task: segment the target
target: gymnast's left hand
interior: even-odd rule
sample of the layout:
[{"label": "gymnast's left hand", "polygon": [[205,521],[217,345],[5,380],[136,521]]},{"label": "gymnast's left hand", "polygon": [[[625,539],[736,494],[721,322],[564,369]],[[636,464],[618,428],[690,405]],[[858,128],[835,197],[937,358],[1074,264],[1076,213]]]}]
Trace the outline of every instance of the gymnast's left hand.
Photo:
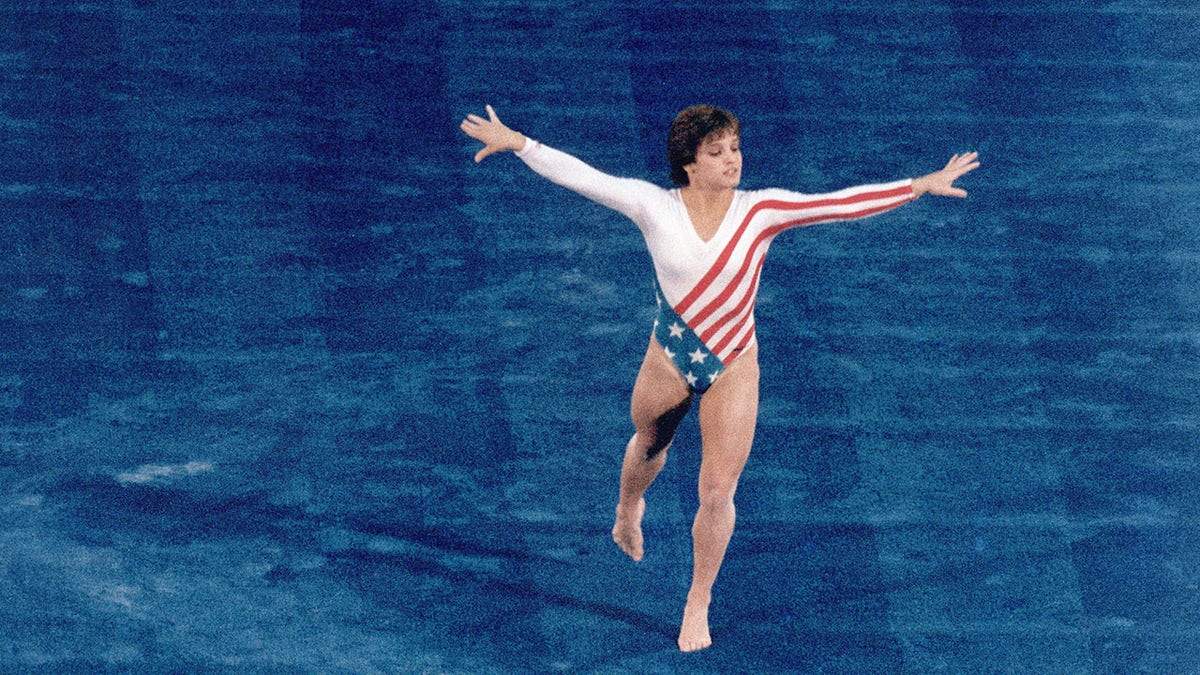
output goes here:
[{"label": "gymnast's left hand", "polygon": [[484,147],[476,153],[474,160],[478,163],[488,156],[497,152],[508,151],[517,151],[524,147],[526,140],[524,135],[509,128],[500,121],[491,105],[486,106],[488,120],[471,113],[461,124],[459,128],[470,137],[484,143]]},{"label": "gymnast's left hand", "polygon": [[953,183],[961,176],[979,167],[978,152],[971,152],[960,155],[954,155],[942,170],[917,178],[913,180],[913,190],[916,196],[926,193],[942,196],[963,198],[967,196],[966,190],[954,186]]}]

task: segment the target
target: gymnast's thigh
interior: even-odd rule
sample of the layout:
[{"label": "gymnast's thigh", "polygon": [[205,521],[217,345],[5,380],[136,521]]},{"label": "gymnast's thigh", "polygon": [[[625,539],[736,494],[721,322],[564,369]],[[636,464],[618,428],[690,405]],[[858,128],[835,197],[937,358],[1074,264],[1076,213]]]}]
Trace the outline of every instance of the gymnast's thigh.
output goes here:
[{"label": "gymnast's thigh", "polygon": [[689,408],[693,398],[693,394],[674,365],[655,340],[651,339],[635,382],[631,402],[631,416],[637,432],[673,435],[675,427]]}]

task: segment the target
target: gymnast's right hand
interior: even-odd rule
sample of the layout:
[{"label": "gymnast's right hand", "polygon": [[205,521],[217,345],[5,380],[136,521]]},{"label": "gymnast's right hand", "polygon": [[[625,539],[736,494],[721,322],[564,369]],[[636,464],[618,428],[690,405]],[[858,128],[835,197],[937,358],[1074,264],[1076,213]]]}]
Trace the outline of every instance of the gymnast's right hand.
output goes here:
[{"label": "gymnast's right hand", "polygon": [[493,108],[489,104],[486,108],[488,120],[470,113],[459,127],[469,136],[484,143],[484,147],[476,153],[474,159],[477,163],[493,153],[504,151],[517,151],[524,147],[526,140],[524,135],[505,126],[498,118]]}]

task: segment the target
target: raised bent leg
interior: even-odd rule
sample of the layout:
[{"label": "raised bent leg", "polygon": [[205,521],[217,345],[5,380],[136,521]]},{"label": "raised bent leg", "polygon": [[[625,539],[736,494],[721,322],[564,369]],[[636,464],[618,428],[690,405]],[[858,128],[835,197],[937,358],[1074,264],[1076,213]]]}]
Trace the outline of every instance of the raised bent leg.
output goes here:
[{"label": "raised bent leg", "polygon": [[655,341],[651,340],[635,383],[631,403],[631,414],[636,432],[627,444],[622,466],[619,495],[612,535],[614,540],[635,562],[643,558],[643,541],[641,524],[645,509],[644,493],[665,464],[666,453],[678,425],[691,405],[693,396],[674,366]]},{"label": "raised bent leg", "polygon": [[736,515],[734,496],[741,473],[748,458],[753,439],[757,415],[759,374],[756,346],[752,345],[722,375],[704,396],[700,404],[700,422],[703,444],[699,483],[699,506],[693,525],[693,579],[683,617],[678,643],[681,651],[695,651],[712,645],[707,618],[712,588],[733,532]]}]

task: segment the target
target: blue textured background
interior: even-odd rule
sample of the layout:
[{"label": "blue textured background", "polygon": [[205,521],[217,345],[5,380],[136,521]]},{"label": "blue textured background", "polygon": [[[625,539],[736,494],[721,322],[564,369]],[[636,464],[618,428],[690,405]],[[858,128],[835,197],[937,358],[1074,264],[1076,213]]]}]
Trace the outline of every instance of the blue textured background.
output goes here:
[{"label": "blue textured background", "polygon": [[[1196,402],[1200,355],[1200,3],[1157,0],[1085,2],[683,2],[642,9],[640,2],[310,2],[118,0],[91,4],[2,1],[0,14],[0,670],[373,673],[550,671],[1200,673],[1200,417]],[[790,232],[771,249],[758,308],[764,379],[760,433],[739,493],[739,526],[715,592],[712,650],[680,656],[673,642],[688,582],[698,437],[691,419],[649,500],[647,560],[634,566],[608,541],[632,380],[649,334],[653,302],[649,263],[637,231],[620,217],[543,181],[506,155],[476,167],[456,122],[491,102],[509,124],[611,172],[667,183],[663,142],[673,113],[695,101],[728,106],[743,118],[746,186],[818,191],[928,172],[959,150],[980,149],[985,167],[964,179],[968,201],[929,199],[870,221]]]}]

